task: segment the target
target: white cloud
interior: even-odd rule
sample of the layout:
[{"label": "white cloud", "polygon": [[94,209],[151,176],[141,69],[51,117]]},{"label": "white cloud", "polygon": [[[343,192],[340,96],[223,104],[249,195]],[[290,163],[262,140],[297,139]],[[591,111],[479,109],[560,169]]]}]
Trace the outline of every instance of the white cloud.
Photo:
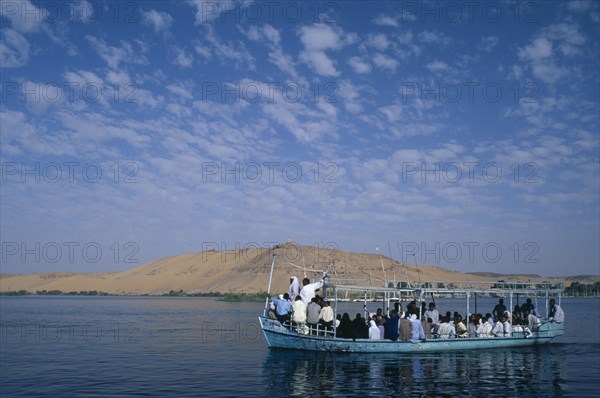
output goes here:
[{"label": "white cloud", "polygon": [[142,17],[143,23],[151,27],[154,31],[156,33],[168,31],[173,22],[173,18],[168,13],[151,9],[152,10],[142,12]]},{"label": "white cloud", "polygon": [[329,77],[336,77],[340,75],[336,68],[333,60],[326,55],[325,52],[302,52],[300,55],[300,59],[311,66],[318,75]]},{"label": "white cloud", "polygon": [[6,18],[10,21],[13,28],[22,33],[33,33],[40,32],[45,24],[44,15],[45,15],[44,10],[32,4],[30,0],[22,0],[18,2],[2,1],[0,5],[0,17]]},{"label": "white cloud", "polygon": [[26,65],[29,59],[29,55],[30,45],[26,38],[20,33],[13,29],[5,28],[0,31],[2,37],[0,40],[0,64],[2,68],[11,68],[20,67]]},{"label": "white cloud", "polygon": [[412,43],[414,38],[413,35],[412,31],[408,30],[408,31],[401,33],[398,34],[397,37],[398,42],[402,44],[406,44],[407,45]]},{"label": "white cloud", "polygon": [[561,56],[571,58],[582,53],[582,47],[587,40],[580,32],[577,25],[570,23],[562,22],[543,28],[539,34],[529,44],[522,48],[518,48],[518,55],[520,59],[528,63],[531,68],[533,75],[538,79],[550,84],[554,84],[573,73],[574,69],[565,64]]},{"label": "white cloud", "polygon": [[185,68],[190,67],[192,66],[193,62],[193,56],[189,54],[186,53],[184,49],[179,48],[175,48],[174,50],[175,54],[173,61],[175,64]]},{"label": "white cloud", "polygon": [[111,69],[118,69],[120,63],[145,64],[148,62],[146,58],[143,54],[146,50],[144,46],[138,43],[139,48],[136,52],[131,44],[125,41],[121,41],[119,47],[109,46],[103,39],[99,39],[93,36],[89,35],[86,38],[96,50],[101,58],[105,60]]},{"label": "white cloud", "polygon": [[521,59],[532,61],[538,61],[552,56],[552,42],[545,38],[536,38],[532,43],[528,45],[523,48],[520,48],[518,54]]},{"label": "white cloud", "polygon": [[486,52],[492,52],[496,46],[499,41],[499,40],[498,36],[493,35],[491,36],[482,37],[478,45],[478,49],[479,49]]},{"label": "white cloud", "polygon": [[[219,17],[221,13],[235,9],[236,5],[240,5],[234,0],[223,0],[219,1],[207,0],[189,0],[186,2],[196,8],[195,19],[195,24],[204,24],[212,22]],[[243,2],[247,4],[247,1]]]},{"label": "white cloud", "polygon": [[363,60],[359,57],[357,56],[353,56],[355,57],[351,57],[348,61],[348,64],[352,67],[355,72],[359,74],[366,74],[371,72],[371,65],[367,62]]},{"label": "white cloud", "polygon": [[269,24],[265,24],[265,25],[258,27],[256,25],[252,25],[246,33],[249,39],[258,42],[264,40],[276,45],[279,44],[281,39],[279,31]]},{"label": "white cloud", "polygon": [[381,26],[398,27],[399,23],[398,19],[387,15],[381,14],[372,20],[372,22],[376,25]]},{"label": "white cloud", "polygon": [[592,7],[592,1],[588,0],[573,0],[566,2],[567,9],[571,11],[578,12],[585,12],[589,11]]},{"label": "white cloud", "polygon": [[384,54],[378,53],[373,57],[373,61],[375,65],[382,69],[386,69],[393,72],[396,71],[397,67],[398,67],[399,63],[398,61]]},{"label": "white cloud", "polygon": [[535,77],[548,83],[553,84],[565,77],[569,74],[569,70],[565,67],[561,67],[551,64],[537,63],[532,65],[533,73]]},{"label": "white cloud", "polygon": [[385,34],[369,34],[366,43],[367,45],[375,48],[380,51],[384,51],[390,44],[390,43]]},{"label": "white cloud", "polygon": [[426,30],[419,33],[418,37],[419,41],[424,43],[428,43],[448,44],[450,41],[450,39],[446,37],[443,33],[432,31],[431,31]]},{"label": "white cloud", "polygon": [[286,73],[291,77],[301,84],[305,83],[303,78],[296,72],[295,63],[292,57],[283,51],[280,44],[281,39],[279,31],[270,25],[266,24],[261,27],[253,25],[245,33],[251,41],[265,43],[269,50],[268,59],[273,64],[282,71]]},{"label": "white cloud", "polygon": [[229,63],[233,62],[234,66],[239,69],[247,69],[254,70],[256,67],[254,62],[254,58],[246,48],[245,44],[241,40],[236,43],[231,41],[223,41],[216,33],[213,27],[206,25],[206,32],[202,38],[195,43],[195,51],[208,61],[215,57],[223,63]]},{"label": "white cloud", "polygon": [[432,72],[437,73],[447,71],[449,68],[447,64],[441,61],[437,60],[430,63],[425,66]]},{"label": "white cloud", "polygon": [[338,95],[342,100],[347,111],[353,113],[359,113],[363,111],[363,107],[360,101],[362,97],[361,93],[362,89],[349,80],[343,80],[339,82],[338,89],[339,87]]},{"label": "white cloud", "polygon": [[322,24],[315,24],[302,27],[299,31],[300,39],[304,46],[304,51],[301,52],[300,59],[312,67],[317,74],[324,76],[330,76],[334,77],[340,75],[336,69],[334,61],[328,57],[325,51],[330,50],[340,50],[345,44],[341,36],[343,32],[335,30],[328,25]]},{"label": "white cloud", "polygon": [[187,82],[185,86],[182,84],[172,84],[167,86],[167,88],[171,93],[176,95],[186,100],[192,100],[193,96],[189,87],[185,87],[187,86],[192,86],[191,83]]},{"label": "white cloud", "polygon": [[566,23],[562,23],[554,24],[547,27],[542,30],[542,36],[556,43],[559,50],[564,56],[572,56],[581,53],[580,47],[586,42],[586,38],[580,33],[578,25],[570,23]]}]

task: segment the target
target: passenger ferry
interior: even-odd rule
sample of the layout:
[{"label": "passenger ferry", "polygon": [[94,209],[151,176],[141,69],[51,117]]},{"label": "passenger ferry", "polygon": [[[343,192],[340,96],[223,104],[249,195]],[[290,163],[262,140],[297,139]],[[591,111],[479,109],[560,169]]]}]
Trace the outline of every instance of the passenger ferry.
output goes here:
[{"label": "passenger ferry", "polygon": [[[268,298],[265,303],[265,313],[259,317],[259,322],[268,346],[274,348],[337,352],[394,353],[421,353],[530,346],[548,343],[554,338],[564,334],[564,324],[548,321],[549,300],[554,299],[559,306],[564,287],[561,283],[515,282],[426,282],[398,283],[397,286],[389,287],[389,283],[384,282],[382,287],[354,284],[331,283],[326,277],[322,290],[323,299],[330,301],[336,318],[338,313],[339,296],[346,297],[348,293],[365,298],[365,309],[368,297],[378,297],[386,314],[395,301],[417,301],[419,310],[426,297],[457,297],[465,299],[466,314],[471,315],[471,300],[480,297],[499,297],[508,299],[508,309],[512,312],[514,299],[519,296],[545,299],[545,318],[538,327],[533,330],[514,332],[507,336],[491,337],[442,338],[434,334],[418,342],[389,340],[354,339],[336,337],[336,321],[330,329],[319,325],[313,329],[304,324],[284,322],[268,317]],[[271,273],[267,291],[270,292],[275,260],[275,255],[271,267]]]}]

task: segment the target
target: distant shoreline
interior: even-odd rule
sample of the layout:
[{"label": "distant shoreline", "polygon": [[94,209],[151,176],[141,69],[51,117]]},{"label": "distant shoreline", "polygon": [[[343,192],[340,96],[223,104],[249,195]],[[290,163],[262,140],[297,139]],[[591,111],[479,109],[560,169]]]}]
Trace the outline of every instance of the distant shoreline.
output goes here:
[{"label": "distant shoreline", "polygon": [[250,302],[263,301],[266,296],[266,292],[248,293],[232,293],[210,292],[201,292],[189,293],[182,290],[176,291],[170,291],[169,293],[157,294],[121,294],[93,291],[65,292],[58,290],[29,292],[25,290],[19,291],[0,291],[0,296],[4,297],[27,296],[75,296],[98,297],[184,297],[206,297],[219,298],[219,301],[232,302]]}]

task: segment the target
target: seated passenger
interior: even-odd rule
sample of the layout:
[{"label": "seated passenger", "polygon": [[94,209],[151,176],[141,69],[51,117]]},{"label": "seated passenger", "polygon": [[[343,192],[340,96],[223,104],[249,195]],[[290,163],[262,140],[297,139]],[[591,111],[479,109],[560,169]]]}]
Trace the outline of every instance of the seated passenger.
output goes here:
[{"label": "seated passenger", "polygon": [[454,319],[455,328],[455,332],[457,336],[457,337],[462,338],[468,337],[467,329],[463,322],[462,321],[462,316],[458,314]]},{"label": "seated passenger", "polygon": [[319,318],[321,307],[317,302],[317,297],[313,297],[307,307],[307,317],[306,322],[309,326],[315,330],[317,325],[319,322]]},{"label": "seated passenger", "polygon": [[425,319],[431,318],[432,327],[433,326],[437,325],[439,322],[439,313],[436,308],[434,303],[432,301],[429,305],[429,309],[425,312]]},{"label": "seated passenger", "polygon": [[280,298],[272,298],[271,301],[275,308],[275,314],[276,318],[282,323],[290,319],[290,314],[292,310],[292,305],[289,300],[289,296],[287,292]]},{"label": "seated passenger", "polygon": [[439,338],[443,339],[447,339],[455,336],[455,329],[454,324],[450,322],[450,320],[448,316],[443,316],[440,321],[440,323],[437,329],[437,334]]},{"label": "seated passenger", "polygon": [[495,316],[496,321],[492,330],[492,335],[496,337],[503,337],[504,335],[504,326],[501,320],[496,317]]},{"label": "seated passenger", "polygon": [[503,333],[505,337],[510,337],[512,334],[512,329],[511,325],[509,321],[509,315],[505,313],[502,319],[503,329]]},{"label": "seated passenger", "polygon": [[476,314],[472,314],[469,318],[468,331],[468,336],[471,337],[476,337],[476,332],[478,324],[477,316]]},{"label": "seated passenger", "polygon": [[307,308],[302,299],[300,295],[298,295],[295,300],[292,306],[292,321],[298,324],[305,324],[307,317]]},{"label": "seated passenger", "polygon": [[530,331],[534,332],[538,329],[541,324],[541,320],[535,315],[528,310],[527,310],[523,312],[524,317],[527,323],[527,326]]},{"label": "seated passenger", "polygon": [[513,310],[513,324],[520,324],[522,320],[522,314],[519,305],[515,305],[514,309]]},{"label": "seated passenger", "polygon": [[374,340],[380,340],[381,338],[381,334],[378,326],[377,325],[375,320],[370,320],[369,335],[369,339]]},{"label": "seated passenger", "polygon": [[537,317],[539,317],[539,315],[535,307],[530,298],[528,298],[525,303],[521,306],[521,312],[523,315],[524,318],[525,316],[525,311],[527,310],[532,314]]},{"label": "seated passenger", "polygon": [[483,320],[477,332],[477,336],[479,337],[486,338],[492,337],[493,324],[491,322],[487,321],[483,322]]},{"label": "seated passenger", "polygon": [[385,321],[383,317],[381,316],[376,316],[376,323],[380,332],[380,339],[384,339],[385,337],[385,329],[384,324],[385,326]]},{"label": "seated passenger", "polygon": [[336,329],[336,337],[345,338],[352,338],[352,322],[350,318],[348,313],[344,313],[340,320],[340,324],[339,325]]},{"label": "seated passenger", "polygon": [[330,306],[330,305],[329,301],[323,301],[323,306],[320,311],[319,316],[319,323],[321,324],[328,329],[332,327],[334,319],[334,315],[333,310]]},{"label": "seated passenger", "polygon": [[564,322],[564,313],[562,309],[556,302],[553,298],[549,302],[550,307],[549,310],[549,316],[548,320],[551,322],[562,323]]}]

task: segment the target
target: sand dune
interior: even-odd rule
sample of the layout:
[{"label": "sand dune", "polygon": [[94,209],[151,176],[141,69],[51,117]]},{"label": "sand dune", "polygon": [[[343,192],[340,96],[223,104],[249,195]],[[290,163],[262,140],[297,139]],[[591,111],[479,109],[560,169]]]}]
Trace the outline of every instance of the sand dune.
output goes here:
[{"label": "sand dune", "polygon": [[313,278],[319,277],[325,269],[329,272],[332,281],[343,281],[356,278],[379,287],[383,284],[382,260],[388,280],[431,281],[443,281],[447,282],[504,280],[509,281],[560,281],[570,285],[574,277],[554,278],[545,278],[532,275],[467,274],[427,265],[416,266],[398,262],[389,258],[375,254],[355,253],[287,243],[270,248],[235,250],[220,252],[214,251],[186,254],[165,258],[122,272],[85,274],[81,273],[42,273],[18,275],[0,274],[0,292],[24,290],[34,292],[38,290],[85,291],[98,291],[114,294],[161,294],[181,290],[191,293],[202,292],[255,292],[267,290],[272,254],[276,255],[276,266],[271,291],[286,292],[290,275]]}]

